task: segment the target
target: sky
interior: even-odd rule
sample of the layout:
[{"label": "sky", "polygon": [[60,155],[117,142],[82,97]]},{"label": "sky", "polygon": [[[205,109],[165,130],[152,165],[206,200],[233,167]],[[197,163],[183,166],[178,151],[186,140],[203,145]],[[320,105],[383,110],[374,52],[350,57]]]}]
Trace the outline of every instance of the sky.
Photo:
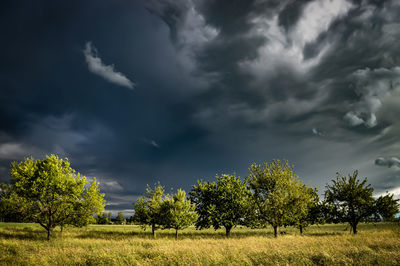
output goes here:
[{"label": "sky", "polygon": [[40,160],[51,154],[69,158],[72,167],[90,179],[96,177],[107,200],[106,210],[115,213],[122,210],[126,216],[132,215],[134,201],[145,193],[146,185],[152,185],[159,181],[168,191],[180,188],[189,191],[198,179],[212,181],[216,174],[226,173],[246,177],[251,163],[261,164],[276,159],[288,160],[304,183],[317,188],[321,194],[337,173],[348,175],[359,169],[359,178],[367,177],[377,195],[387,192],[400,196],[400,1],[365,0],[120,0],[3,0],[0,4],[0,181],[10,182],[10,163],[31,156]]}]

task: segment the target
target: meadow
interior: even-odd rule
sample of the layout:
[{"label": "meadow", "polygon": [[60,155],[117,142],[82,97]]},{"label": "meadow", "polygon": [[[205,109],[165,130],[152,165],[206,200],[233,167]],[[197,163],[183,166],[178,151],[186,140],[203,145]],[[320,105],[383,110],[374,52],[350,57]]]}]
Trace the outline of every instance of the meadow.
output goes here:
[{"label": "meadow", "polygon": [[232,230],[231,237],[227,239],[223,230],[197,230],[191,226],[180,233],[180,239],[174,240],[174,230],[158,230],[156,240],[151,235],[150,230],[143,231],[138,225],[92,225],[82,228],[66,227],[62,233],[57,230],[51,240],[47,241],[45,232],[38,224],[20,223],[0,223],[0,265],[165,265],[299,265],[400,265],[400,225],[395,223],[360,224],[358,235],[351,235],[349,226],[342,224],[331,224],[308,227],[302,236],[295,228],[281,228],[282,235],[275,239],[271,228],[263,229],[250,229],[242,227],[237,227]]}]

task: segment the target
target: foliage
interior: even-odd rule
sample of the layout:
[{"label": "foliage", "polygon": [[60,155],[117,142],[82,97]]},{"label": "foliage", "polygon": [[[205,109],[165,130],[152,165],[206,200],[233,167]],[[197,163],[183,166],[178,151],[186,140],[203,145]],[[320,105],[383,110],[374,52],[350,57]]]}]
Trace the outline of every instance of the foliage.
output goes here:
[{"label": "foliage", "polygon": [[198,181],[197,186],[194,185],[190,194],[190,198],[193,203],[195,203],[196,211],[199,216],[195,224],[197,229],[208,228],[212,226],[216,229],[223,227],[226,229],[226,236],[229,237],[231,229],[240,223],[245,218],[248,211],[248,206],[249,190],[245,183],[241,181],[237,176],[224,174],[220,176],[216,175],[217,182],[206,182]]},{"label": "foliage", "polygon": [[158,184],[153,188],[147,187],[146,192],[146,196],[139,198],[136,204],[134,205],[135,207],[134,221],[140,224],[146,229],[146,225],[150,225],[152,229],[153,238],[156,234],[156,230],[164,225],[165,223],[162,216],[162,206],[165,200],[164,187]]},{"label": "foliage", "polygon": [[368,217],[374,213],[374,199],[372,195],[373,189],[369,183],[367,186],[367,178],[361,181],[357,179],[358,171],[354,171],[353,175],[349,175],[348,178],[337,173],[337,177],[336,180],[332,180],[332,184],[326,186],[325,201],[333,207],[333,216],[340,222],[345,222],[349,223],[353,230],[353,234],[357,234],[357,224],[363,219]]},{"label": "foliage", "polygon": [[0,222],[21,222],[26,221],[23,216],[16,212],[13,207],[7,199],[11,194],[11,185],[3,182],[1,183],[0,184]]},{"label": "foliage", "polygon": [[280,160],[274,160],[271,164],[266,163],[262,166],[256,164],[252,164],[249,169],[250,172],[248,180],[250,187],[253,192],[253,199],[255,203],[256,211],[256,218],[261,225],[270,224],[274,229],[274,235],[277,237],[279,227],[284,225],[297,223],[300,218],[306,217],[311,200],[311,193],[308,193],[309,188],[303,185],[294,174],[293,167],[289,165],[288,161],[281,162]]},{"label": "foliage", "polygon": [[390,221],[394,220],[395,216],[399,211],[399,206],[398,202],[399,200],[394,199],[394,195],[392,194],[386,194],[385,196],[381,196],[375,201],[376,211],[383,219],[385,221]]},{"label": "foliage", "polygon": [[117,215],[115,223],[121,225],[126,224],[126,220],[123,214],[123,212],[118,212],[118,215]]},{"label": "foliage", "polygon": [[107,212],[103,212],[97,215],[97,224],[111,224],[111,212],[105,213]]},{"label": "foliage", "polygon": [[29,158],[22,162],[13,162],[11,166],[11,192],[5,200],[7,204],[12,207],[14,211],[22,215],[27,219],[38,223],[47,230],[47,238],[49,239],[55,227],[70,224],[77,226],[82,226],[86,225],[93,220],[93,214],[104,210],[104,194],[100,194],[96,180],[93,180],[87,189],[85,189],[86,179],[70,167],[68,159],[63,160],[54,155],[52,155],[43,160],[36,160]]},{"label": "foliage", "polygon": [[[317,191],[318,190],[302,185],[301,188],[303,191],[297,199],[297,201],[301,201],[307,205],[306,210],[302,209],[297,209],[298,213],[295,213],[294,216],[295,219],[293,220],[292,224],[299,228],[301,234],[303,233],[303,229],[308,226],[312,224],[319,223],[323,222],[321,205]],[[297,205],[299,204],[294,204]]]},{"label": "foliage", "polygon": [[195,206],[192,205],[190,200],[186,200],[186,195],[185,191],[179,189],[176,194],[174,194],[172,198],[167,197],[163,204],[162,209],[164,220],[164,228],[172,228],[176,230],[176,240],[178,237],[178,230],[181,230],[193,224],[196,220],[198,216],[195,211]]}]

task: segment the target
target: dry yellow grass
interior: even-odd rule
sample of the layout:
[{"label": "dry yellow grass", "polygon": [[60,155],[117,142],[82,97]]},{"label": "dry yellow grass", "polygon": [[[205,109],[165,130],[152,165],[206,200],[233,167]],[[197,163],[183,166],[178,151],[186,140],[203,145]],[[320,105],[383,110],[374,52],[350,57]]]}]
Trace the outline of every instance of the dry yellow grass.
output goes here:
[{"label": "dry yellow grass", "polygon": [[396,224],[378,224],[374,225],[364,224],[360,225],[359,234],[355,236],[344,230],[347,225],[335,225],[313,226],[307,229],[304,236],[300,236],[296,230],[292,228],[282,229],[287,233],[274,240],[271,229],[254,230],[245,228],[235,228],[230,239],[225,239],[223,231],[206,230],[198,231],[193,228],[189,228],[183,231],[180,240],[175,241],[173,231],[160,231],[156,239],[151,238],[149,231],[143,232],[138,226],[106,226],[92,225],[83,229],[67,228],[63,234],[57,233],[52,241],[45,240],[45,233],[35,224],[8,224],[2,223],[0,227],[0,264],[7,265],[112,265],[169,265],[253,265],[377,265],[400,265],[400,226]]}]

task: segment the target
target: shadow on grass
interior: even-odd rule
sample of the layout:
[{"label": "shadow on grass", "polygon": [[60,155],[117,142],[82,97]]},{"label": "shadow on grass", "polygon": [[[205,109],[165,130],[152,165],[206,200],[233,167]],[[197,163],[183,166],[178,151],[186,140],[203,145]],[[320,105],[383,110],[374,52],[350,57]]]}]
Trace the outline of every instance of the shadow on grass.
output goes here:
[{"label": "shadow on grass", "polygon": [[312,232],[314,233],[309,233],[303,234],[306,236],[319,237],[330,236],[334,236],[343,235],[343,232]]},{"label": "shadow on grass", "polygon": [[0,238],[7,239],[30,240],[32,241],[43,240],[47,240],[45,231],[28,231],[21,229],[16,229],[18,230],[6,231],[0,231]]},{"label": "shadow on grass", "polygon": [[[91,230],[84,232],[79,232],[75,231],[66,232],[68,238],[89,239],[119,240],[123,240],[132,238],[139,239],[154,239],[150,231],[113,231]],[[24,229],[4,230],[0,231],[0,238],[7,239],[30,240],[34,241],[38,240],[42,240],[46,241],[46,232],[44,231]],[[179,232],[179,240],[186,239],[226,239],[225,233],[220,231],[216,232],[212,231],[205,231],[198,230],[190,232]],[[254,230],[255,231],[237,232],[231,232],[230,239],[241,239],[249,237],[259,237],[274,238],[273,233],[269,232]],[[320,237],[342,235],[343,232],[311,232],[309,233],[305,233],[304,236]],[[175,231],[160,231],[156,231],[156,239],[175,239]],[[53,239],[58,239],[63,237],[61,232],[53,232]],[[288,233],[288,236],[293,235]],[[278,236],[283,238],[284,236]]]},{"label": "shadow on grass", "polygon": [[[80,233],[75,236],[76,238],[89,239],[111,239],[115,240],[120,239],[134,238],[149,239],[154,239],[150,231],[145,231],[140,232],[134,231],[127,231],[123,232],[94,230],[89,232]],[[225,232],[199,231],[189,232],[179,232],[179,239],[226,239]],[[246,232],[231,232],[229,239],[239,239],[248,237],[261,236],[266,237],[273,238],[273,232],[248,231]],[[156,239],[175,239],[175,232],[170,231],[168,232],[159,230],[161,231],[156,231]]]}]

